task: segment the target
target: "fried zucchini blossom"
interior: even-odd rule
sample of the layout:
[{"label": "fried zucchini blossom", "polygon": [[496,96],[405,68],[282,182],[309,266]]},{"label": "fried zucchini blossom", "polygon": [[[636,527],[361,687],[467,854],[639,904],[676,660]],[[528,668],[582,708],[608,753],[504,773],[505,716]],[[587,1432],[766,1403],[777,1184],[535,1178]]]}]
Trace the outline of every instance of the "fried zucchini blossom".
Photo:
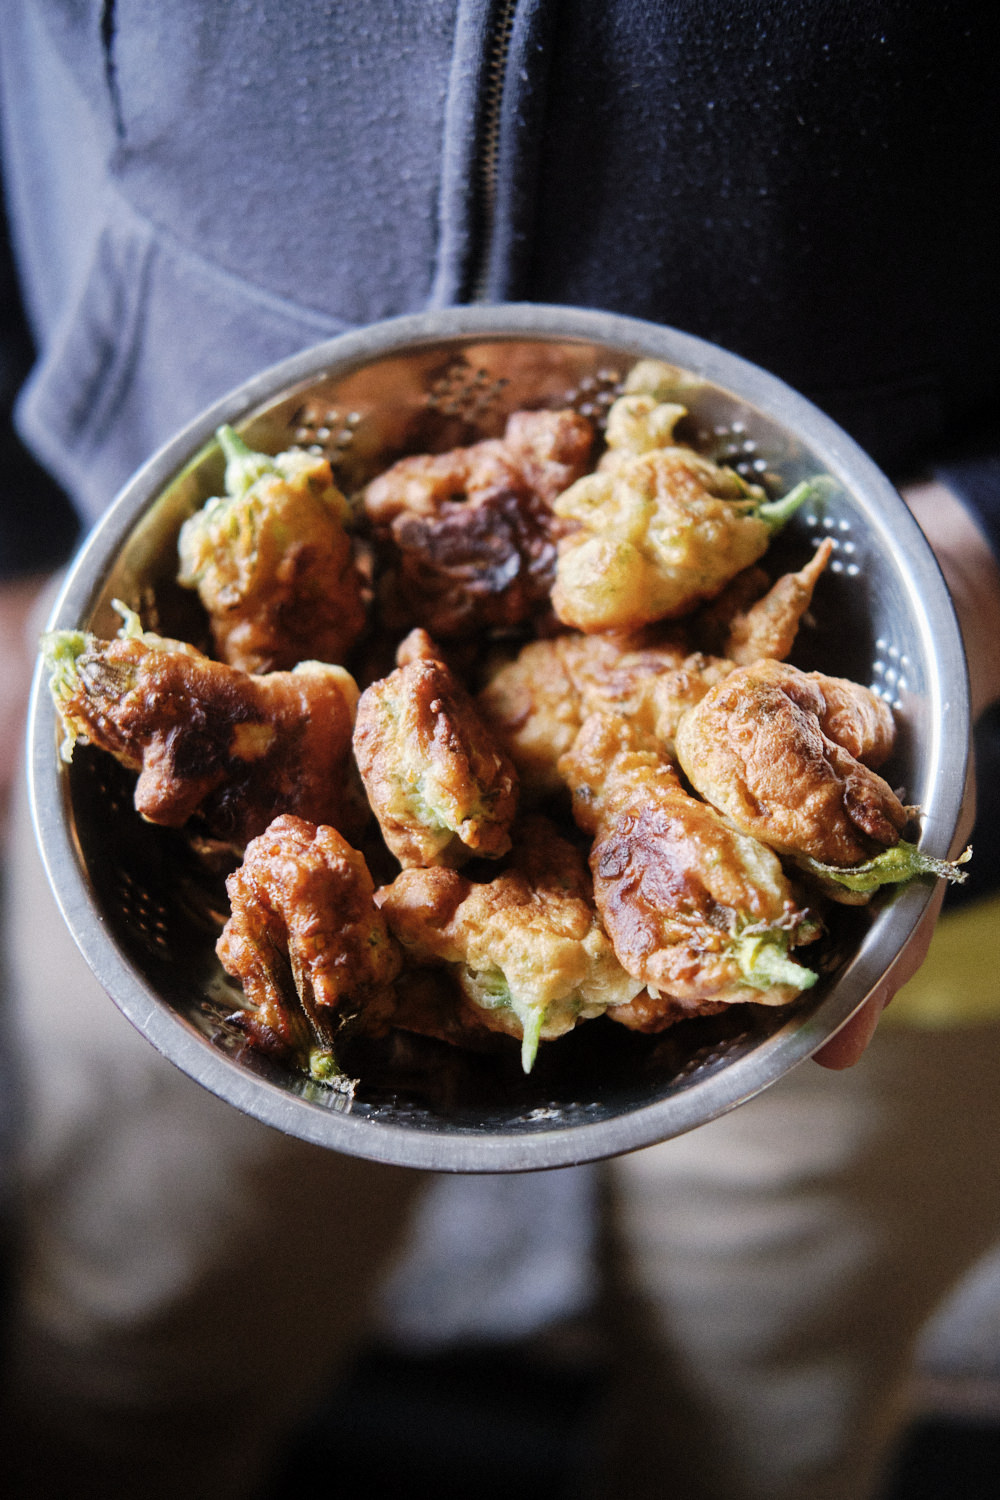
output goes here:
[{"label": "fried zucchini blossom", "polygon": [[785,1005],[816,982],[816,973],[790,956],[790,950],[818,937],[821,926],[801,904],[776,855],[760,841],[736,830],[713,810],[684,790],[675,767],[653,742],[620,716],[598,712],[588,719],[560,768],[573,794],[574,815],[581,828],[595,836],[590,855],[596,905],[620,963],[648,989],[632,1003],[608,1014],[636,1030],[657,1031],[686,1016],[711,1013],[736,1002]]},{"label": "fried zucchini blossom", "polygon": [[580,853],[544,818],[530,818],[517,827],[509,867],[488,882],[476,884],[451,869],[408,869],[377,893],[377,900],[408,959],[419,964],[445,964],[455,974],[465,1000],[487,1027],[520,1038],[523,1071],[531,1072],[540,1040],[556,1039],[581,1022],[627,1003],[642,986],[622,969],[594,908],[586,867]]},{"label": "fried zucchini blossom", "polygon": [[326,458],[297,450],[270,456],[250,450],[230,426],[219,427],[217,437],[226,459],[225,495],[211,499],[182,525],[178,541],[180,585],[196,589],[208,614],[217,655],[227,663],[255,673],[287,669],[308,658],[342,664],[365,626],[365,605],[347,528],[351,508],[333,482],[330,465]]},{"label": "fried zucchini blossom", "polygon": [[565,528],[552,512],[552,501],[588,467],[594,435],[592,425],[573,410],[514,412],[507,421],[504,436],[436,455],[416,455],[402,459],[369,484],[362,495],[363,509],[378,541],[384,572],[378,600],[383,621],[401,629],[422,625],[437,639],[450,640],[477,629],[513,627],[547,610],[556,564],[556,541]]},{"label": "fried zucchini blossom", "polygon": [[658,620],[681,617],[720,592],[733,577],[763,556],[772,537],[808,497],[816,499],[827,483],[823,478],[801,483],[780,500],[769,500],[764,490],[677,440],[674,427],[687,414],[685,407],[642,392],[622,395],[610,408],[606,434],[607,448],[594,473],[583,476],[557,499],[552,509],[573,529],[561,540],[552,603],[559,620],[584,632],[631,631]]},{"label": "fried zucchini blossom", "polygon": [[112,641],[74,630],[49,633],[41,642],[52,693],[64,729],[63,758],[69,760],[77,739],[96,745],[138,775],[134,796],[136,810],[150,823],[177,828],[198,814],[212,836],[238,848],[263,831],[278,812],[290,811],[357,834],[369,817],[351,759],[351,735],[358,688],[344,668],[307,660],[290,672],[252,675],[208,658],[192,646],[143,631],[137,614],[116,600],[125,625]]},{"label": "fried zucchini blossom", "polygon": [[881,884],[905,882],[923,873],[960,881],[966,877],[956,864],[927,857],[901,836],[917,810],[906,806],[876,770],[890,755],[896,737],[892,711],[885,702],[860,684],[765,659],[731,673],[681,718],[676,738],[678,760],[693,787],[740,830],[763,840],[817,879],[828,896],[844,904],[864,904]]},{"label": "fried zucchini blossom", "polygon": [[474,854],[496,859],[510,848],[509,829],[517,807],[518,777],[513,765],[481,718],[473,702],[425,632],[417,629],[399,646],[400,667],[365,690],[359,702],[353,741],[357,763],[372,807],[388,847],[404,866],[459,865]]},{"label": "fried zucchini blossom", "polygon": [[233,1018],[258,1048],[289,1059],[316,1078],[328,1083],[342,1077],[334,1048],[337,1030],[363,1014],[362,1023],[368,1030],[382,1028],[392,1009],[392,984],[400,970],[401,955],[374,900],[374,886],[364,859],[335,829],[283,814],[247,846],[242,866],[226,880],[232,911],[216,946],[225,972],[241,981],[248,1003]]}]

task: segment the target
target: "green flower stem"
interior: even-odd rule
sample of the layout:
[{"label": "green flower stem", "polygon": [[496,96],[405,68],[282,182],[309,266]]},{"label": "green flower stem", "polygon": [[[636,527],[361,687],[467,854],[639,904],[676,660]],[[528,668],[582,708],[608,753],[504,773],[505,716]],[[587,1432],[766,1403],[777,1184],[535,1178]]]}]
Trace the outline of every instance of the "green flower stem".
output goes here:
[{"label": "green flower stem", "polygon": [[764,990],[776,985],[788,985],[800,990],[811,988],[816,982],[818,976],[814,971],[788,958],[788,934],[780,930],[771,929],[760,932],[746,932],[735,940],[733,947],[734,955],[745,979],[752,987]]},{"label": "green flower stem", "polygon": [[324,1047],[315,1046],[309,1049],[307,1070],[309,1074],[315,1081],[329,1084],[341,1079],[345,1076],[332,1049]]},{"label": "green flower stem", "polygon": [[757,509],[756,514],[775,532],[781,529],[800,507],[808,501],[818,503],[827,500],[837,489],[836,483],[830,476],[818,475],[797,484],[786,496],[777,500],[764,502]]},{"label": "green flower stem", "polygon": [[971,848],[967,848],[956,861],[948,861],[937,859],[923,853],[914,845],[901,840],[896,846],[884,850],[871,859],[852,867],[836,867],[806,857],[802,862],[805,869],[823,878],[834,881],[855,892],[870,893],[885,884],[905,883],[918,876],[928,874],[945,879],[953,883],[963,883],[968,877],[959,867],[971,858]]},{"label": "green flower stem", "polygon": [[222,425],[216,431],[216,437],[226,460],[225,487],[227,495],[234,499],[240,497],[263,475],[277,472],[274,460],[271,456],[251,450],[230,425]]},{"label": "green flower stem", "polygon": [[523,1032],[521,1054],[522,1069],[526,1075],[531,1073],[535,1061],[546,1014],[545,1008],[536,1006],[521,1014]]}]

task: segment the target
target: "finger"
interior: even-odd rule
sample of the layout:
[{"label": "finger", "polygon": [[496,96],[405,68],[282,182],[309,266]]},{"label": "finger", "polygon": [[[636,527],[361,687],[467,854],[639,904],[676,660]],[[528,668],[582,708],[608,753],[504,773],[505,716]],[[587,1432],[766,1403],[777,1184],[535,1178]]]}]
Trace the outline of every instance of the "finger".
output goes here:
[{"label": "finger", "polygon": [[835,1035],[814,1054],[814,1061],[826,1068],[838,1070],[855,1066],[871,1041],[882,1013],[893,997],[918,971],[927,954],[945,894],[945,885],[941,880],[911,937],[890,968],[863,1005]]},{"label": "finger", "polygon": [[876,995],[869,999],[831,1039],[814,1054],[814,1061],[823,1067],[833,1070],[841,1070],[854,1066],[860,1059],[869,1044],[878,1024],[879,1018],[888,1001]]}]

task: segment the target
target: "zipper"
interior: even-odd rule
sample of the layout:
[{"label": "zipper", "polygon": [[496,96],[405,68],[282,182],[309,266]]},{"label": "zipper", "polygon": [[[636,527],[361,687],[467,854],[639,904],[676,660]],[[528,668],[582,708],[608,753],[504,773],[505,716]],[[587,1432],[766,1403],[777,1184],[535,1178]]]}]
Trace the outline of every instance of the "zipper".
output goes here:
[{"label": "zipper", "polygon": [[471,289],[470,302],[485,302],[489,269],[489,257],[496,212],[496,195],[500,142],[500,125],[506,67],[518,0],[500,0],[493,24],[485,71],[485,89],[482,108],[479,149],[475,166],[476,219],[476,254],[470,283]]},{"label": "zipper", "polygon": [[115,50],[117,27],[116,0],[103,0],[100,15],[100,38],[104,64],[105,85],[110,99],[113,123],[116,136],[122,141],[125,137],[125,129]]}]

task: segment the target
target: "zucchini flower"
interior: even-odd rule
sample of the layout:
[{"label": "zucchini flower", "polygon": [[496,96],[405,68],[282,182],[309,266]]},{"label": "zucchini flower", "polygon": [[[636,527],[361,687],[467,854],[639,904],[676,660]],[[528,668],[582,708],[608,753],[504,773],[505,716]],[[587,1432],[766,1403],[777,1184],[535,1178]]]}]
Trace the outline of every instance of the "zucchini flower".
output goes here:
[{"label": "zucchini flower", "polygon": [[678,441],[674,430],[687,408],[641,393],[622,395],[610,408],[606,434],[608,447],[595,472],[580,479],[560,496],[553,507],[558,517],[577,526],[560,542],[553,605],[561,621],[584,631],[630,631],[661,619],[678,618],[719,593],[729,580],[762,557],[774,535],[808,498],[818,499],[833,482],[822,476],[796,486],[786,497],[770,501],[762,489]]},{"label": "zucchini flower", "polygon": [[234,1018],[256,1048],[287,1058],[318,1080],[343,1089],[345,1085],[333,1046],[340,1026],[356,1020],[369,1029],[383,1029],[392,1008],[392,986],[401,966],[400,952],[374,900],[374,886],[363,855],[349,845],[335,829],[283,814],[248,845],[241,867],[226,879],[232,911],[216,946],[224,970],[242,982],[247,1004]]},{"label": "zucchini flower", "polygon": [[70,760],[75,742],[82,739],[109,753],[137,775],[135,808],[148,822],[176,828],[198,813],[213,836],[239,848],[264,829],[278,812],[288,811],[357,833],[369,816],[351,756],[351,738],[358,693],[355,682],[341,666],[305,661],[291,671],[255,676],[211,659],[189,645],[143,631],[137,614],[115,600],[125,626],[110,642],[76,630],[53,632],[42,638],[43,657],[51,673],[51,690],[64,728],[63,759]]},{"label": "zucchini flower", "polygon": [[216,435],[226,457],[225,495],[213,498],[183,524],[179,538],[180,584],[196,589],[208,614],[217,655],[231,665],[256,673],[290,668],[305,658],[343,663],[360,634],[366,621],[360,576],[354,564],[351,541],[346,528],[350,517],[348,502],[334,484],[328,460],[306,452],[290,451],[271,456],[250,450],[230,426],[222,426]]},{"label": "zucchini flower", "polygon": [[816,982],[816,973],[793,958],[790,951],[819,937],[820,923],[801,905],[775,854],[762,843],[740,831],[684,789],[673,765],[652,739],[619,715],[597,712],[586,720],[571,751],[560,759],[560,768],[573,794],[574,815],[581,828],[595,835],[590,856],[596,905],[621,965],[647,988],[633,1003],[608,1013],[637,1031],[657,1031],[685,1016],[709,1014],[733,1003],[787,1004]]},{"label": "zucchini flower", "polygon": [[474,883],[450,868],[408,869],[376,895],[393,933],[408,956],[419,964],[445,964],[457,979],[465,1000],[488,1028],[520,1039],[523,1072],[532,1071],[540,1041],[558,1038],[580,1022],[630,1001],[642,986],[623,970],[595,911],[585,865],[579,853],[544,818],[532,818],[520,825],[509,868],[488,882]]}]

